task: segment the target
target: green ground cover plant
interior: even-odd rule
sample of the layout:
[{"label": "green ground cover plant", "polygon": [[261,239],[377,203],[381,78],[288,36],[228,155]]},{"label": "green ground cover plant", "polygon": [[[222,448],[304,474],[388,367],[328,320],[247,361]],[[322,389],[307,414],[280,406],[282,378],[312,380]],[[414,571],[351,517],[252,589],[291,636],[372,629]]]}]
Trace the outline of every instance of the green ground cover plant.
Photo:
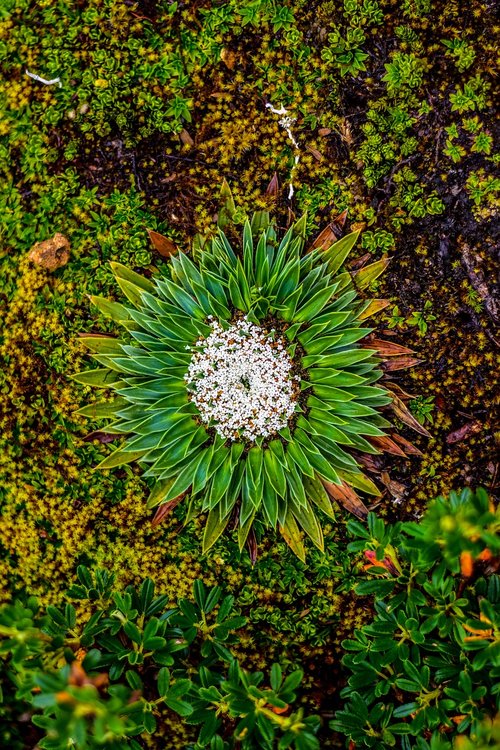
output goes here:
[{"label": "green ground cover plant", "polygon": [[445,732],[449,740],[463,733],[475,735],[482,720],[494,716],[499,709],[500,693],[500,622],[499,617],[500,579],[491,563],[500,552],[499,519],[485,492],[467,490],[433,501],[422,521],[388,526],[373,514],[369,515],[367,528],[351,520],[347,527],[359,540],[349,543],[350,551],[364,550],[370,572],[378,574],[378,578],[357,584],[356,592],[361,596],[370,594],[375,596],[375,618],[342,644],[348,653],[342,661],[352,673],[342,693],[348,703],[337,715],[332,727],[345,733],[361,747],[385,748],[398,745],[405,749],[426,747],[423,740],[432,734],[435,741]]},{"label": "green ground cover plant", "polygon": [[[284,677],[280,665],[274,664],[266,683],[261,672],[249,673],[241,668],[229,649],[236,638],[234,631],[245,623],[245,618],[235,614],[233,596],[221,597],[220,587],[206,589],[200,580],[194,584],[194,601],[182,598],[175,609],[167,609],[167,596],[154,597],[154,581],[146,578],[138,590],[131,587],[122,592],[115,590],[113,577],[98,569],[93,573],[82,565],[78,570],[78,582],[67,595],[90,604],[90,618],[79,622],[75,605],[68,603],[61,609],[51,606],[41,613],[34,598],[4,606],[0,616],[1,653],[8,661],[7,674],[15,687],[15,699],[33,708],[32,722],[43,732],[37,746],[49,750],[59,750],[64,747],[140,749],[142,745],[134,737],[155,734],[158,718],[166,711],[174,712],[190,725],[202,727],[188,747],[224,750],[232,747],[253,748],[273,748],[278,735],[280,747],[301,750],[316,750],[319,746],[315,737],[319,724],[315,717],[305,717],[302,708],[285,716],[281,715],[295,699],[303,674],[299,669]],[[7,726],[15,717],[6,708],[1,710]],[[23,747],[14,730],[8,739]]]},{"label": "green ground cover plant", "polygon": [[[155,596],[154,581],[146,578],[138,588],[117,589],[114,575],[82,566],[63,606],[41,609],[33,596],[0,608],[0,649],[5,702],[0,712],[0,730],[15,748],[24,746],[12,718],[25,711],[42,734],[37,746],[54,750],[73,745],[79,747],[140,748],[142,739],[155,736],[172,711],[192,730],[188,748],[293,748],[313,750],[320,747],[317,735],[321,720],[294,703],[305,672],[293,667],[287,677],[278,663],[273,664],[268,675],[243,669],[234,653],[245,621],[232,595],[223,595],[220,587],[207,588],[197,579],[192,595],[170,608],[167,595]],[[484,491],[465,491],[432,501],[422,521],[387,525],[372,512],[366,525],[350,520],[347,531],[357,539],[347,546],[351,554],[365,553],[365,570],[376,577],[356,583],[356,594],[375,598],[375,618],[342,644],[346,652],[343,662],[352,674],[342,694],[346,701],[331,726],[361,747],[393,748],[400,737],[402,748],[436,748],[446,726],[445,748],[453,736],[464,739],[456,747],[467,747],[466,735],[495,739],[495,726],[488,723],[498,709],[500,681],[499,579],[494,564],[500,550],[498,516]]]}]

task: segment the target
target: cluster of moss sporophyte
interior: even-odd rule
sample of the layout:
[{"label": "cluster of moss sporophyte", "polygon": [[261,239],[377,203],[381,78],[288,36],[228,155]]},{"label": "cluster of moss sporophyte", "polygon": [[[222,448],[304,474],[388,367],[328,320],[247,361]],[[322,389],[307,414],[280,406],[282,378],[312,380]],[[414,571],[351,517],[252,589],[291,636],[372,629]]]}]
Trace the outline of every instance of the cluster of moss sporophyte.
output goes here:
[{"label": "cluster of moss sporophyte", "polygon": [[[94,297],[97,308],[127,329],[130,339],[122,340],[94,334],[83,339],[103,367],[76,375],[78,382],[116,390],[116,401],[84,407],[79,414],[116,418],[105,431],[126,438],[119,448],[99,464],[104,469],[139,461],[148,468],[144,476],[156,479],[148,503],[150,507],[169,504],[171,509],[188,493],[191,499],[189,517],[197,511],[209,511],[202,548],[208,551],[233,518],[237,519],[239,544],[242,549],[256,517],[280,531],[299,557],[305,555],[298,528],[302,528],[318,548],[323,549],[323,536],[316,509],[333,518],[331,502],[339,488],[358,488],[378,496],[377,487],[365,476],[351,450],[374,454],[387,447],[385,430],[391,425],[379,410],[392,402],[392,392],[375,384],[382,376],[379,342],[366,339],[372,331],[362,321],[386,303],[362,301],[349,273],[341,269],[359,234],[355,231],[338,241],[326,232],[304,255],[305,217],[291,226],[279,243],[267,213],[261,212],[245,223],[241,250],[235,250],[221,229],[192,260],[183,252],[171,258],[167,274],[147,279],[119,264],[113,265],[118,283],[132,306]],[[359,270],[354,278],[360,288],[373,280],[386,268],[383,260]]]}]

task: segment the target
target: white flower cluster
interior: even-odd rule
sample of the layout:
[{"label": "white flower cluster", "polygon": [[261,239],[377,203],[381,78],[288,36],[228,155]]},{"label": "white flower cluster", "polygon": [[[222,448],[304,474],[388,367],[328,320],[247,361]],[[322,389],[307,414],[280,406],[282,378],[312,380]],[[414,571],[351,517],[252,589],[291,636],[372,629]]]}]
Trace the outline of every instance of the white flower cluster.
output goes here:
[{"label": "white flower cluster", "polygon": [[204,339],[198,341],[185,378],[191,398],[196,405],[204,422],[213,426],[222,437],[231,439],[244,438],[253,441],[259,436],[267,437],[285,427],[295,408],[296,377],[291,373],[292,363],[284,344],[262,328],[243,318],[224,330],[216,320],[211,319],[212,332]]}]

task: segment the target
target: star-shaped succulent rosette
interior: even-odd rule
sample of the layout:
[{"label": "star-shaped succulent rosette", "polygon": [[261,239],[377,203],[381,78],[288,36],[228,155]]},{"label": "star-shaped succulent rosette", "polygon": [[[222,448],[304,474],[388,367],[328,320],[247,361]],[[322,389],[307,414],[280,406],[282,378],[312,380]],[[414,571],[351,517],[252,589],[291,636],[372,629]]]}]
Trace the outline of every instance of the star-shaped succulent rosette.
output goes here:
[{"label": "star-shaped succulent rosette", "polygon": [[360,232],[352,232],[338,240],[328,227],[305,253],[305,216],[291,226],[280,240],[267,212],[259,212],[244,224],[241,243],[231,243],[221,229],[194,256],[179,252],[169,258],[167,273],[147,278],[115,262],[111,266],[128,304],[92,297],[99,311],[126,329],[123,338],[92,334],[82,338],[101,367],[76,375],[79,382],[115,391],[114,400],[85,406],[79,413],[95,418],[113,418],[105,434],[123,438],[119,447],[99,464],[100,469],[110,469],[136,461],[145,469],[144,476],[155,480],[147,504],[162,516],[182,501],[188,503],[188,519],[199,513],[207,514],[202,547],[207,551],[227,527],[236,528],[239,544],[243,549],[255,519],[271,529],[278,529],[295,553],[304,560],[303,531],[320,550],[324,547],[320,516],[334,519],[334,499],[363,517],[367,509],[356,490],[378,497],[378,487],[361,469],[374,464],[371,454],[417,452],[409,442],[390,434],[391,424],[383,413],[392,406],[408,424],[413,422],[400,394],[381,383],[385,371],[415,364],[409,349],[377,339],[364,322],[387,304],[385,300],[366,300],[363,291],[387,266],[385,257],[352,273],[342,268]]}]

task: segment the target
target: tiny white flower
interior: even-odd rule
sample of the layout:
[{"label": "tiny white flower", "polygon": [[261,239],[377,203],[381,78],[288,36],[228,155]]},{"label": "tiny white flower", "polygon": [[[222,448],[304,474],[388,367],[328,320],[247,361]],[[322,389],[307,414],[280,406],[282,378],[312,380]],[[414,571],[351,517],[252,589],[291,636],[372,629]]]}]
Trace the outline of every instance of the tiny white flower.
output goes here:
[{"label": "tiny white flower", "polygon": [[197,343],[185,378],[191,398],[196,405],[204,422],[213,426],[221,436],[232,440],[243,437],[251,441],[259,437],[268,437],[286,426],[295,409],[294,381],[296,377],[292,373],[292,361],[282,342],[263,328],[243,318],[223,331],[219,322],[209,317],[212,332],[203,340]]}]

